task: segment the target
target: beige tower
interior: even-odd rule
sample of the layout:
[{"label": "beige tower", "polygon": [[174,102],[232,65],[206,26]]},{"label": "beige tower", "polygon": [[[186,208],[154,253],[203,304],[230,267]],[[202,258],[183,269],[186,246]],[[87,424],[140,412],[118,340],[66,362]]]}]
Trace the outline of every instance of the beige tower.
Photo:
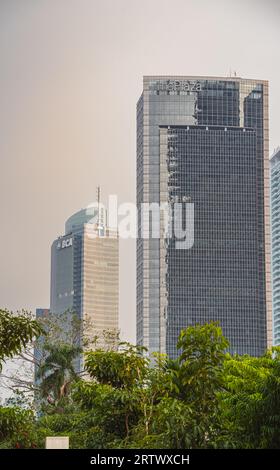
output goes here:
[{"label": "beige tower", "polygon": [[118,333],[118,316],[119,294],[119,249],[118,236],[117,232],[106,228],[100,233],[99,229],[96,225],[86,224],[84,226],[83,246],[82,293],[82,305],[83,317],[88,326],[89,332],[91,337],[98,336],[97,346],[102,347],[106,347],[110,345],[111,341],[115,339]]}]

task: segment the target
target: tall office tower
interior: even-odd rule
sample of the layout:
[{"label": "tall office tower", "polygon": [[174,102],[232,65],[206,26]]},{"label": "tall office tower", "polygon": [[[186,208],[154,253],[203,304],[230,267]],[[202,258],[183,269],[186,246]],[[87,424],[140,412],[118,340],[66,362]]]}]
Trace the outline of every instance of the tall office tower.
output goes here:
[{"label": "tall office tower", "polygon": [[[143,91],[137,105],[137,194],[138,216],[137,265],[137,342],[147,347],[150,352],[156,351],[165,352],[172,358],[177,356],[176,342],[181,330],[189,325],[219,320],[225,336],[230,340],[230,351],[242,354],[261,355],[272,340],[272,318],[270,254],[269,177],[268,142],[268,81],[234,78],[179,76],[145,76],[143,84]],[[165,237],[163,217],[159,218],[160,232],[158,238],[153,238],[151,225],[143,230],[143,220],[141,209],[143,203],[169,204],[174,215],[174,201],[185,205],[191,203],[194,208],[194,243],[190,249],[178,249],[175,236]],[[171,226],[176,222],[171,216]]]},{"label": "tall office tower", "polygon": [[273,290],[272,288],[273,296],[273,344],[280,347],[280,147],[273,154],[270,161],[271,177],[271,210],[272,242],[272,278]]},{"label": "tall office tower", "polygon": [[[119,245],[117,232],[107,227],[104,219],[105,217],[101,210],[97,218],[97,210],[94,206],[78,211],[66,221],[65,234],[54,241],[51,250],[51,301],[50,310],[52,314],[61,314],[67,311],[76,313],[86,324],[86,335],[92,337],[96,335],[101,338],[104,331],[117,332],[118,328],[119,275]],[[98,344],[102,346],[102,339]]]}]

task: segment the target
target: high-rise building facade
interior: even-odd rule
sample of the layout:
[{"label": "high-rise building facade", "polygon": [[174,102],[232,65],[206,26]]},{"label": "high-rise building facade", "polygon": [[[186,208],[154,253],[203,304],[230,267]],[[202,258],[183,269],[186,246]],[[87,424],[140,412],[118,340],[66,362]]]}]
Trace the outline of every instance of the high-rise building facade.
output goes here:
[{"label": "high-rise building facade", "polygon": [[66,221],[65,234],[54,241],[51,250],[51,297],[50,310],[52,314],[61,314],[67,311],[76,313],[88,326],[87,336],[102,336],[104,331],[118,331],[119,279],[119,244],[117,231],[107,228],[101,210],[97,221],[96,207],[88,207],[87,209],[83,209],[72,216]]},{"label": "high-rise building facade", "polygon": [[271,174],[271,221],[272,231],[271,235],[272,241],[272,270],[273,290],[272,288],[273,296],[273,343],[276,347],[280,345],[280,147],[273,154],[270,162]]},{"label": "high-rise building facade", "polygon": [[[199,77],[144,76],[143,91],[137,105],[137,194],[138,216],[137,261],[137,342],[147,347],[150,352],[156,351],[165,352],[171,357],[177,357],[176,342],[181,329],[193,324],[218,321],[231,344],[230,351],[242,354],[260,355],[271,344],[272,336],[271,320],[272,316],[270,251],[268,128],[268,81],[237,78]],[[148,230],[150,237],[143,237],[141,207],[142,203],[173,204],[174,200],[184,204],[192,203],[194,208],[194,243],[190,249],[176,249],[176,237],[165,238],[161,218],[159,238],[153,238],[151,225]]]}]

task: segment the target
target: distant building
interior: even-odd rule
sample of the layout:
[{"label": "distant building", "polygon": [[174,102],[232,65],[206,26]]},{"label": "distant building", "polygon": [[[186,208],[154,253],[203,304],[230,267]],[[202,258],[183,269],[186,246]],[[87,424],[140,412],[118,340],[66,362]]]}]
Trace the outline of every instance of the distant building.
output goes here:
[{"label": "distant building", "polygon": [[273,344],[280,347],[280,148],[278,148],[272,156],[270,161],[271,175],[271,214],[272,236],[272,270],[273,290],[272,288],[273,296]]},{"label": "distant building", "polygon": [[105,213],[100,213],[98,219],[97,208],[91,206],[76,213],[66,221],[65,234],[54,241],[51,250],[51,296],[50,311],[55,314],[60,314],[68,310],[75,312],[81,319],[89,322],[97,336],[105,330],[118,330],[119,292],[119,244],[117,231],[106,228]]},{"label": "distant building", "polygon": [[[70,329],[71,318],[75,315],[82,321],[84,329],[83,334],[90,340],[97,336],[99,338],[97,344],[101,347],[106,345],[102,339],[104,332],[110,332],[112,338],[116,338],[119,327],[119,243],[117,231],[106,227],[105,212],[99,208],[99,218],[96,206],[90,206],[72,215],[66,222],[65,229],[65,235],[58,237],[53,243],[51,249],[51,283],[50,316],[59,317],[66,313],[65,339]],[[39,318],[46,310],[38,309],[35,315]],[[75,368],[81,369],[81,362]]]}]

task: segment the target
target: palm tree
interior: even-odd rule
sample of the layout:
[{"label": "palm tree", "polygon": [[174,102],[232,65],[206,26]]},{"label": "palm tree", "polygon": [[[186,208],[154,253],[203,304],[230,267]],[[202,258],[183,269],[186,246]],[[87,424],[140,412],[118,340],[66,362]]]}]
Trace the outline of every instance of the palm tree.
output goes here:
[{"label": "palm tree", "polygon": [[80,347],[64,343],[66,344],[54,345],[47,344],[44,349],[47,352],[47,356],[37,372],[37,377],[40,381],[40,386],[42,397],[47,399],[49,403],[54,404],[68,394],[70,383],[76,380],[78,376],[74,366],[74,360],[81,354],[82,350]]}]

